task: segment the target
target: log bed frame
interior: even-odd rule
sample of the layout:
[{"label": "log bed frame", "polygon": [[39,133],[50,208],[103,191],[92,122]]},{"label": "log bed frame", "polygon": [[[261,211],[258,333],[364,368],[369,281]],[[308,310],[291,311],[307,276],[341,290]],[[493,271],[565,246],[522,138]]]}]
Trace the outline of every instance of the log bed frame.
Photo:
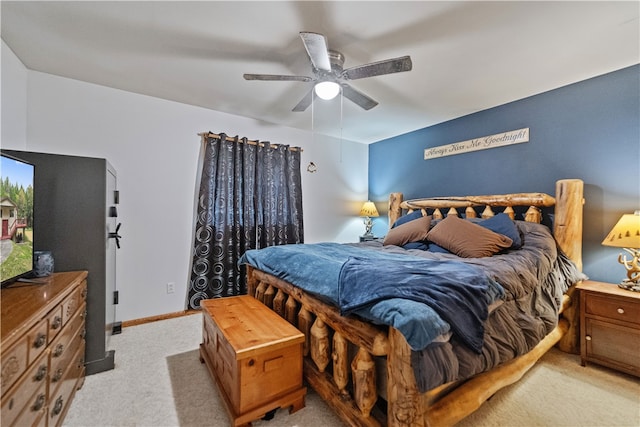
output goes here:
[{"label": "log bed frame", "polygon": [[[498,390],[517,381],[554,345],[566,352],[578,353],[578,310],[572,304],[574,287],[570,288],[563,300],[558,326],[528,353],[467,380],[443,385],[423,393],[418,392],[411,363],[411,350],[401,333],[393,327],[380,326],[365,322],[354,316],[342,317],[336,308],[319,301],[291,284],[247,265],[248,292],[301,330],[305,334],[304,353],[304,377],[314,389],[349,426],[393,426],[420,427],[453,425],[474,411]],[[513,218],[515,205],[527,207],[525,221],[541,222],[541,208],[554,206],[554,222],[553,233],[560,248],[581,269],[583,182],[575,178],[557,181],[555,197],[541,193],[526,193],[499,195],[419,199],[402,202],[402,193],[392,193],[389,198],[389,225],[393,224],[404,210],[426,209],[436,217],[442,217],[441,211],[448,208],[447,215],[458,215],[457,209],[466,209],[466,216],[475,216],[475,207],[485,207],[481,217],[493,216],[493,207],[500,207]],[[387,360],[385,370],[376,369],[375,359]],[[381,393],[376,384],[386,384]]]}]

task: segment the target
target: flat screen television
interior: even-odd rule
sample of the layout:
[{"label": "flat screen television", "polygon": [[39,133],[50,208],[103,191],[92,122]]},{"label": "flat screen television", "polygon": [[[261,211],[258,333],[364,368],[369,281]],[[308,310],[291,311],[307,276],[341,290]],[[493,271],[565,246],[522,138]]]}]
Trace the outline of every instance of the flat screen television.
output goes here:
[{"label": "flat screen television", "polygon": [[33,275],[34,265],[34,185],[35,167],[30,163],[2,152],[0,156],[0,216],[1,220],[0,253],[0,271],[1,287],[6,286],[23,277],[29,277]]}]

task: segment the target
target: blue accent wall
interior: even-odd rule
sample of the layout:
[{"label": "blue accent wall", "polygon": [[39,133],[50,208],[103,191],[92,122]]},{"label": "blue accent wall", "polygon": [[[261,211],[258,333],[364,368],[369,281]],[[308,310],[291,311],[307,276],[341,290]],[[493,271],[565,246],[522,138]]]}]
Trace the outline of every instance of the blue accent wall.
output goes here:
[{"label": "blue accent wall", "polygon": [[[581,178],[585,184],[583,248],[583,270],[591,279],[616,283],[626,277],[626,270],[616,261],[621,249],[601,246],[601,242],[623,213],[631,213],[640,207],[640,64],[476,113],[371,144],[369,148],[369,198],[377,203],[378,209],[385,211],[389,192],[403,192],[405,199],[419,197],[526,192],[543,192],[555,194],[555,181],[566,178]],[[424,149],[528,127],[530,129],[529,142],[428,160],[423,159]],[[374,222],[374,234],[385,235],[387,225],[382,217]]]}]

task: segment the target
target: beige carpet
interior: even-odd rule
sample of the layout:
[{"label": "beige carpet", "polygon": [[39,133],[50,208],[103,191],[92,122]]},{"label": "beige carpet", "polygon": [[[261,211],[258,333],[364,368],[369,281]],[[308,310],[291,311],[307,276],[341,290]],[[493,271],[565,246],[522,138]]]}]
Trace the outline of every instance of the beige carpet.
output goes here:
[{"label": "beige carpet", "polygon": [[[115,350],[116,369],[87,377],[83,388],[78,391],[64,422],[64,426],[212,426],[229,426],[229,421],[216,388],[205,367],[199,360],[198,346],[201,340],[202,319],[200,314],[125,328],[121,334],[112,337],[109,348]],[[497,393],[476,412],[462,422],[458,426],[640,426],[640,381],[636,378],[592,365],[581,368],[578,357],[552,350],[519,382]],[[285,410],[278,410],[274,419],[268,421],[260,420],[252,424],[257,427],[330,427],[343,425],[315,393],[309,389],[305,408],[291,415]]]}]

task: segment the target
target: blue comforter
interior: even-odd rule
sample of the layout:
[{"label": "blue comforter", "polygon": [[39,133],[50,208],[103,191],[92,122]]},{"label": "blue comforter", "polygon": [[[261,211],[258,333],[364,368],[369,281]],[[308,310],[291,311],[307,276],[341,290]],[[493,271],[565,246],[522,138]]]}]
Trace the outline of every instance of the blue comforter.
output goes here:
[{"label": "blue comforter", "polygon": [[481,352],[484,331],[483,324],[487,317],[488,306],[503,295],[503,289],[498,283],[488,277],[480,268],[454,260],[434,260],[334,243],[285,245],[247,251],[239,261],[246,263],[295,285],[340,308],[343,314],[354,313],[374,322],[395,327],[403,334],[413,349],[423,349],[437,337],[446,333],[451,329],[475,352]]},{"label": "blue comforter", "polygon": [[349,314],[360,309],[365,309],[373,303],[390,298],[399,298],[423,303],[436,312],[471,349],[480,354],[483,345],[484,323],[488,315],[488,307],[495,299],[503,296],[504,290],[499,284],[488,277],[480,268],[452,260],[434,260],[410,257],[403,259],[376,259],[351,257],[342,266],[339,281],[340,310],[342,314]]}]

